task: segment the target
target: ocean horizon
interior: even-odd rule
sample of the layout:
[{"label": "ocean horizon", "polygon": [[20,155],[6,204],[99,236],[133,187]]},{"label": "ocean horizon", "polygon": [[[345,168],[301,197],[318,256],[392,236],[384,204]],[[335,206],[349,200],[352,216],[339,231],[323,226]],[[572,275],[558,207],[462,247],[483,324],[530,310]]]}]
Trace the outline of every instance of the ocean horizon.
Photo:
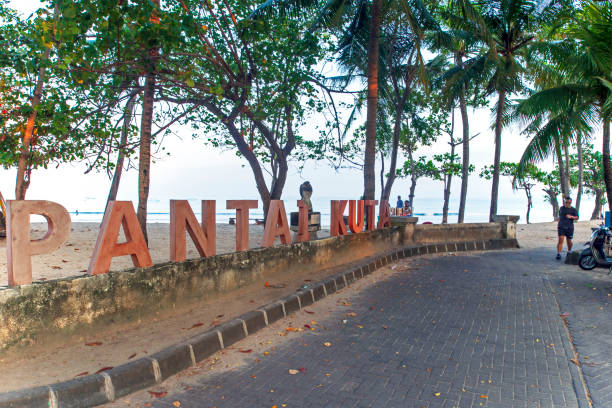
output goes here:
[{"label": "ocean horizon", "polygon": [[[69,205],[60,202],[69,212],[73,222],[98,222],[102,221],[105,201],[92,197],[87,197],[76,203],[73,199]],[[434,198],[416,198],[414,208],[415,216],[419,217],[418,223],[428,222],[442,223],[442,201]],[[169,200],[159,199],[150,199],[148,206],[148,223],[169,223]],[[465,222],[488,222],[489,200],[468,200],[465,218]],[[525,223],[526,203],[522,200],[513,197],[513,199],[500,201],[497,214],[520,215],[519,223]],[[530,222],[552,222],[552,207],[547,203],[539,201],[531,210]],[[313,200],[313,209],[321,213],[322,226],[330,226],[330,198]],[[221,208],[225,206],[225,200],[217,200],[216,223],[229,223],[229,219],[235,216],[235,211]],[[587,198],[582,204],[583,220],[590,218],[594,202]],[[457,223],[458,201],[451,201],[448,220],[449,223]],[[290,212],[297,211],[297,197],[291,197],[284,200],[286,211]],[[196,217],[200,218],[200,199],[188,199]],[[253,219],[263,219],[263,211],[259,200],[259,208],[250,210],[249,217]],[[42,217],[33,216],[32,222],[39,222],[43,221]],[[134,207],[138,204],[133,199]],[[348,214],[348,205],[345,213]]]}]

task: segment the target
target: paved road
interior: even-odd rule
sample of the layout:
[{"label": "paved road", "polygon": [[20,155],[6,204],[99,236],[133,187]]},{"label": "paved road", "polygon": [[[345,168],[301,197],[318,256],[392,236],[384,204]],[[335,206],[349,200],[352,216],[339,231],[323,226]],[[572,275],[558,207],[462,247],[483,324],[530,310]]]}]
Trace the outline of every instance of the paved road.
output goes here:
[{"label": "paved road", "polygon": [[[550,250],[517,250],[420,258],[398,263],[394,276],[363,289],[351,299],[349,317],[345,306],[334,308],[324,320],[319,316],[319,325],[328,327],[323,337],[319,331],[305,331],[269,355],[240,368],[217,375],[206,374],[189,378],[189,387],[179,381],[171,386],[166,397],[158,399],[139,399],[155,407],[172,407],[173,402],[180,401],[182,407],[523,407],[588,407],[584,379],[596,407],[612,407],[612,312],[609,306],[612,290],[612,279],[602,271],[586,273],[552,259]],[[307,370],[291,376],[287,370],[301,367]],[[560,315],[566,312],[569,331]],[[583,372],[570,359],[582,362]],[[576,347],[569,340],[570,332]]]}]

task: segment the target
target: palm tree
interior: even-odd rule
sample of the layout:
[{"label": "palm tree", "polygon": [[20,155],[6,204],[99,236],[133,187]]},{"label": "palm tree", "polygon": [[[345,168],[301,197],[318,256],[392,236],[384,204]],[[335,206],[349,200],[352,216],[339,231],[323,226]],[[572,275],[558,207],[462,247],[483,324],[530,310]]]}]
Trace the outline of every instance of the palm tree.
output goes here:
[{"label": "palm tree", "polygon": [[294,13],[303,14],[306,10],[318,9],[318,14],[312,28],[323,26],[334,26],[349,36],[357,36],[366,21],[368,22],[367,69],[367,106],[366,135],[363,172],[364,176],[364,199],[375,199],[376,128],[379,87],[378,83],[379,75],[379,42],[382,13],[382,0],[268,0],[255,10],[252,17],[257,18],[272,13]]},{"label": "palm tree", "polygon": [[[456,1],[450,0],[447,5],[439,10],[442,26],[430,32],[429,42],[432,49],[442,51],[442,55],[448,58],[452,68],[444,74],[442,80],[448,80],[457,69],[464,69],[464,59],[474,57],[478,50],[476,39],[469,32],[464,29],[466,21],[461,15],[461,7]],[[470,88],[466,89],[466,84],[462,84],[457,88],[449,85],[446,90],[451,104],[457,104],[461,115],[462,135],[460,142],[462,146],[462,163],[460,200],[458,214],[458,223],[463,223],[465,215],[470,167],[470,147],[469,120],[467,108],[469,102],[472,107],[484,106],[486,102],[479,90],[481,83],[472,83]]]},{"label": "palm tree", "polygon": [[533,153],[526,151],[524,155],[525,162],[542,158],[552,145],[560,145],[561,136],[574,135],[578,137],[589,135],[594,124],[601,124],[603,134],[602,157],[607,198],[610,207],[612,196],[612,167],[610,161],[610,120],[612,116],[612,49],[609,36],[612,31],[612,5],[608,2],[602,3],[590,2],[573,14],[567,27],[563,30],[564,38],[559,41],[541,45],[537,51],[551,63],[540,70],[539,76],[549,82],[552,77],[559,78],[556,83],[534,93],[527,99],[521,102],[517,108],[518,115],[524,119],[531,121],[529,126],[541,129],[528,148],[534,144]]},{"label": "palm tree", "polygon": [[527,62],[531,45],[536,39],[536,33],[540,27],[554,20],[560,9],[557,1],[517,0],[456,0],[456,7],[461,11],[460,16],[463,20],[462,28],[470,33],[481,47],[479,54],[465,61],[462,66],[457,66],[451,76],[450,86],[456,94],[463,87],[471,83],[486,82],[485,90],[487,95],[497,94],[495,110],[495,148],[493,165],[490,213],[489,217],[491,222],[497,213],[500,172],[501,140],[504,114],[508,106],[508,99],[511,95],[526,90],[525,81],[527,74]]}]

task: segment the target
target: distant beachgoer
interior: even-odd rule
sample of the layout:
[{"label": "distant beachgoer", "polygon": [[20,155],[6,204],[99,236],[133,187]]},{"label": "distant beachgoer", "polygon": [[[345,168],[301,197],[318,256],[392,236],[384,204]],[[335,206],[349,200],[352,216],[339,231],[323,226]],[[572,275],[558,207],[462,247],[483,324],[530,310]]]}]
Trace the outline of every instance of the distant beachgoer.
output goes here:
[{"label": "distant beachgoer", "polygon": [[409,201],[407,199],[404,203],[404,215],[407,216],[411,216],[412,214],[412,208]]},{"label": "distant beachgoer", "polygon": [[567,238],[567,244],[568,254],[571,250],[573,245],[572,241],[574,232],[574,221],[579,219],[579,215],[576,209],[571,206],[572,199],[569,197],[564,197],[564,205],[559,209],[558,226],[558,237],[557,254],[556,259],[560,260],[563,247],[564,238]]},{"label": "distant beachgoer", "polygon": [[400,198],[402,197],[398,195],[398,199],[396,205],[396,212],[397,214],[401,214],[401,212],[404,206],[404,201]]}]

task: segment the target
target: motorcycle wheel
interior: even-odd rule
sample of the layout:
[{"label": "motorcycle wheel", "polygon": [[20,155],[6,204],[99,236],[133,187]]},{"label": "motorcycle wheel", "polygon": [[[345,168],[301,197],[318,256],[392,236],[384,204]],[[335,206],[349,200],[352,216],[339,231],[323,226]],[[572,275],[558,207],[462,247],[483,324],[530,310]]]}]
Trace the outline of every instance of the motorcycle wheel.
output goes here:
[{"label": "motorcycle wheel", "polygon": [[591,254],[587,255],[581,256],[578,263],[581,269],[586,270],[591,270],[595,268],[596,266],[596,261],[593,255]]}]

